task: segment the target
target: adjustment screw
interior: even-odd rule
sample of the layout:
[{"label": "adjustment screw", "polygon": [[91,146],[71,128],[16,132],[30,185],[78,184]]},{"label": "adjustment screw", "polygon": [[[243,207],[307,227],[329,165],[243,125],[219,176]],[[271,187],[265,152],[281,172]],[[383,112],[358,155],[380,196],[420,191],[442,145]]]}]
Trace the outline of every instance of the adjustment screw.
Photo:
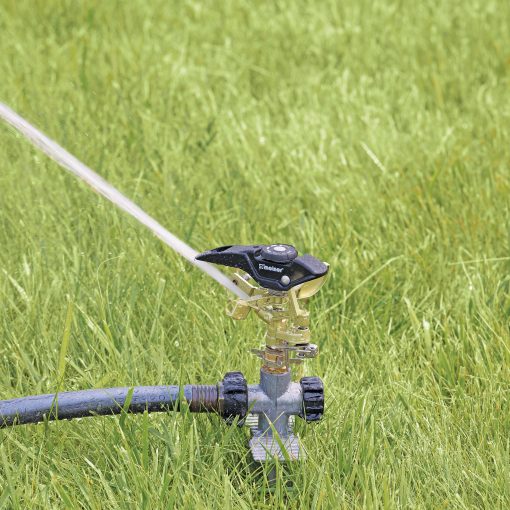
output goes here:
[{"label": "adjustment screw", "polygon": [[285,275],[281,277],[281,283],[286,286],[287,285],[290,283],[290,277],[286,275]]}]

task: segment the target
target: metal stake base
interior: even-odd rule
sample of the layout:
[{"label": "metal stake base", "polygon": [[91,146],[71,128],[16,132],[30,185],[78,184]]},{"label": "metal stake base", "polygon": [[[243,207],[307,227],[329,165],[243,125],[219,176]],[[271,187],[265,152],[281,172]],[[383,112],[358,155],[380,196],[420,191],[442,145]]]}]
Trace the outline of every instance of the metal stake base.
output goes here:
[{"label": "metal stake base", "polygon": [[290,370],[282,374],[268,372],[261,368],[259,385],[249,385],[248,390],[250,415],[245,422],[251,428],[252,438],[249,443],[254,462],[263,462],[267,460],[277,458],[281,461],[295,461],[304,457],[304,453],[297,436],[293,433],[294,417],[302,412],[303,396],[300,384],[291,382],[291,374]]}]

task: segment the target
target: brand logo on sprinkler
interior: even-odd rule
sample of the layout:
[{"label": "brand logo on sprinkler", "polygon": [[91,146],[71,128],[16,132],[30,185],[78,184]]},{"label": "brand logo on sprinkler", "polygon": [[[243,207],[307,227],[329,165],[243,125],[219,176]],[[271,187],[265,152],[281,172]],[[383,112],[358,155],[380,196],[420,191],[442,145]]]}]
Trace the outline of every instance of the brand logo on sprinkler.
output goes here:
[{"label": "brand logo on sprinkler", "polygon": [[279,268],[272,266],[268,266],[264,264],[259,264],[259,269],[264,269],[264,270],[276,272],[281,273],[283,270],[283,268]]}]

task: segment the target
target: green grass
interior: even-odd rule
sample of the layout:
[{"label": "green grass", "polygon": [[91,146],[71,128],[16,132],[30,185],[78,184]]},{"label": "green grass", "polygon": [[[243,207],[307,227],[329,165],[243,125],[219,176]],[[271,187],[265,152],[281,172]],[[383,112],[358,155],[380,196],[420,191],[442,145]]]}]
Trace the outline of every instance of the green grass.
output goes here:
[{"label": "green grass", "polygon": [[[439,1],[195,2],[4,0],[0,6],[0,98],[117,186],[162,223],[199,250],[230,243],[288,242],[331,263],[331,279],[311,304],[315,339],[323,353],[304,369],[325,379],[328,413],[318,426],[298,425],[309,459],[292,467],[270,492],[265,477],[250,473],[245,431],[230,429],[213,416],[173,415],[128,416],[26,426],[0,432],[0,506],[7,508],[508,508],[510,504],[509,166],[510,162],[510,3],[502,0]],[[35,393],[120,385],[216,382],[227,370],[241,369],[252,383],[257,380],[258,363],[246,350],[259,345],[261,327],[253,320],[234,324],[222,313],[228,296],[219,286],[178,258],[143,228],[90,191],[7,128],[0,126],[0,397],[8,398]],[[285,488],[285,478],[294,480],[293,489]]]}]

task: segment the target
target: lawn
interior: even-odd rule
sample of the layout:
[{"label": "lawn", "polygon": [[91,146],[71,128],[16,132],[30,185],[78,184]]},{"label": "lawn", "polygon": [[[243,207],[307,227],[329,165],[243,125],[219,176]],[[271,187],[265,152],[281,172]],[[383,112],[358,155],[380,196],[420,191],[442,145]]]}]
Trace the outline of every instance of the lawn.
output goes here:
[{"label": "lawn", "polygon": [[[318,425],[298,425],[309,458],[288,468],[271,488],[265,475],[250,470],[246,430],[230,429],[215,416],[182,414],[133,415],[24,426],[0,431],[0,506],[7,508],[428,508],[508,508],[510,504],[510,238],[510,3],[502,0],[346,1],[89,1],[3,0],[0,5],[0,98],[95,170],[198,251],[226,244],[286,242],[331,264],[331,278],[310,304],[314,338],[322,354],[304,367],[304,374],[322,376],[326,386],[326,416]],[[258,380],[258,362],[247,350],[260,345],[262,328],[254,319],[234,324],[223,312],[229,296],[219,285],[188,265],[139,224],[95,194],[2,124],[0,133],[0,399],[32,394],[111,386],[217,382],[229,370],[242,370],[250,383]],[[72,325],[66,350],[66,316]]]}]

